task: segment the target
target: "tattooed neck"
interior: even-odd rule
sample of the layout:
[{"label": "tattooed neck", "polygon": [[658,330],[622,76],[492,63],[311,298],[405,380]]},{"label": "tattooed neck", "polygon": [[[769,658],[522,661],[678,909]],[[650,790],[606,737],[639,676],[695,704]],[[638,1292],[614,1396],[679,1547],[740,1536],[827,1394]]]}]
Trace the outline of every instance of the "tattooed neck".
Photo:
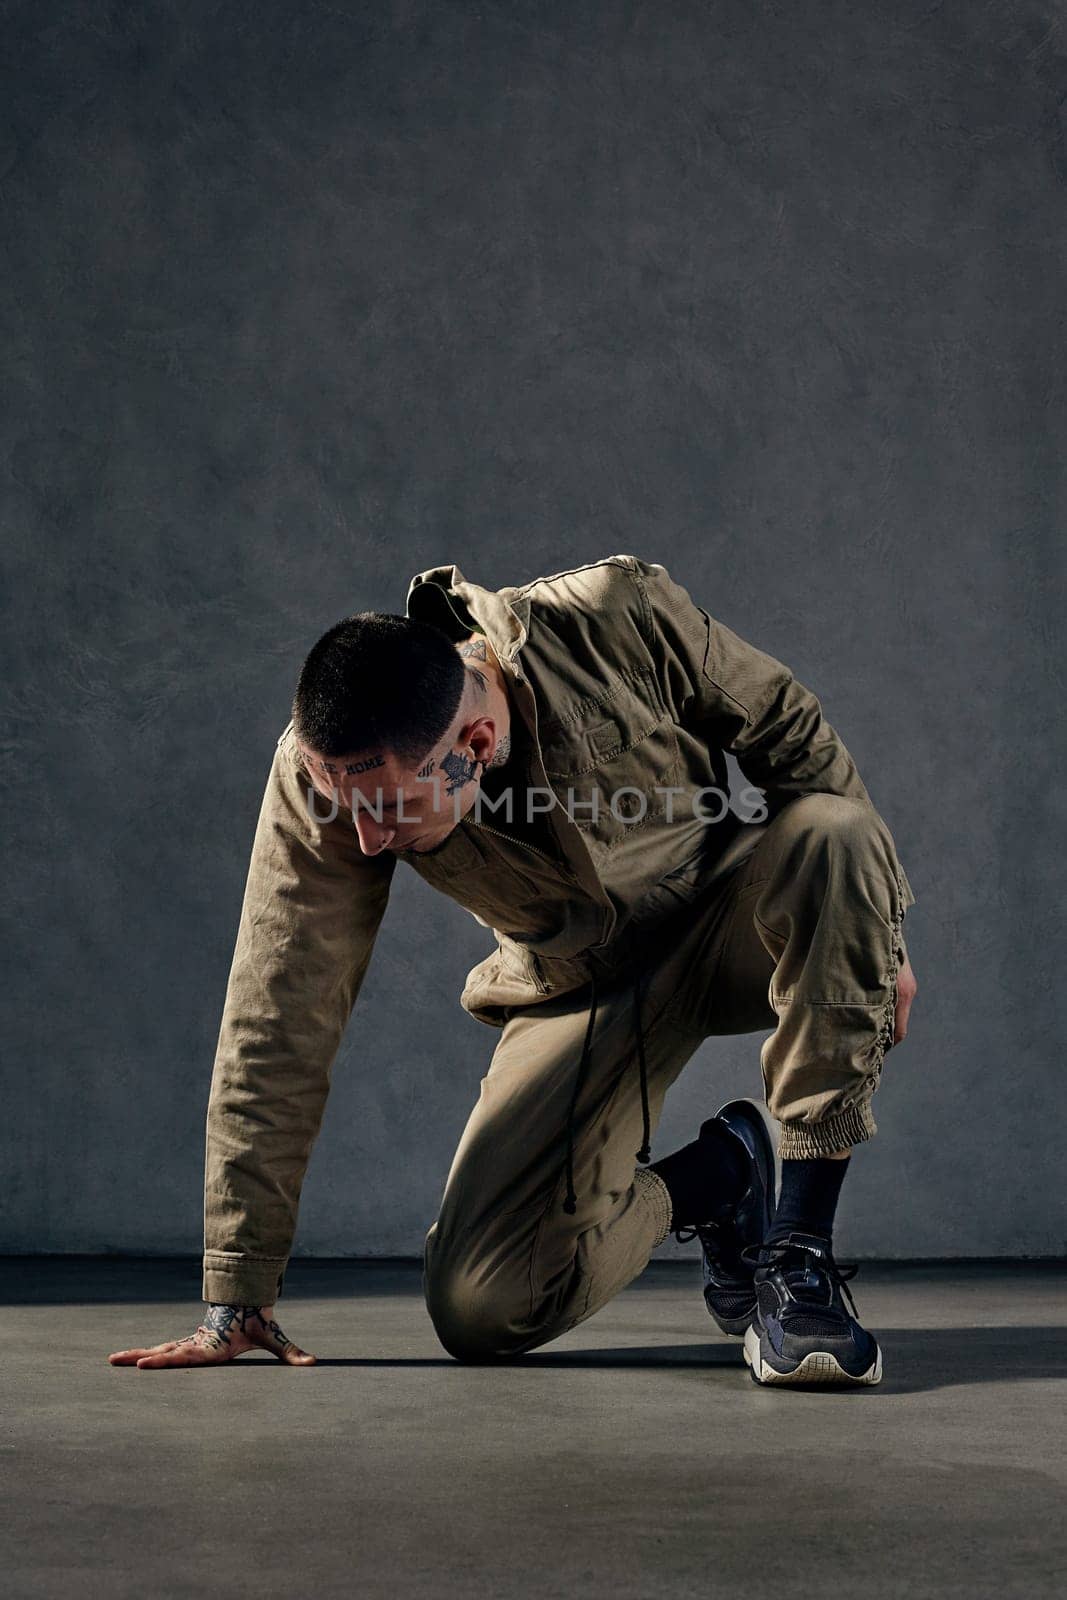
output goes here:
[{"label": "tattooed neck", "polygon": [[484,638],[471,638],[458,646],[458,653],[466,663],[468,675],[482,697],[488,696],[489,682],[487,674],[476,663],[488,664],[488,652],[487,643]]},{"label": "tattooed neck", "polygon": [[511,750],[511,739],[510,732],[505,732],[499,739],[492,759],[488,764],[488,769],[494,769],[504,766],[510,758]]},{"label": "tattooed neck", "polygon": [[[511,714],[511,703],[506,684],[506,675],[486,638],[481,635],[475,635],[457,645],[457,651],[464,662],[478,700],[488,700],[491,686],[495,686],[507,706],[509,718]],[[499,736],[493,757],[489,763],[471,762],[466,758],[453,755],[441,764],[450,780],[448,795],[474,778],[478,765],[486,771],[505,766],[511,755],[511,732],[506,730]]]}]

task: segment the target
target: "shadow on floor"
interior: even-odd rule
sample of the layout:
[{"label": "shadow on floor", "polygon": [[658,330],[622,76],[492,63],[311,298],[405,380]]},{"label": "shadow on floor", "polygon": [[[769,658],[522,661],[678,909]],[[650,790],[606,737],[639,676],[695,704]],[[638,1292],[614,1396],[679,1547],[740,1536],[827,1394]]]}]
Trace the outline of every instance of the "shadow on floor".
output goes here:
[{"label": "shadow on floor", "polygon": [[[1067,1343],[1061,1328],[1031,1326],[876,1330],[884,1352],[886,1374],[879,1386],[842,1392],[867,1399],[981,1385],[1067,1379]],[[740,1339],[726,1343],[605,1347],[560,1351],[546,1349],[511,1358],[493,1358],[475,1362],[458,1362],[448,1355],[331,1357],[318,1354],[317,1366],[303,1369],[307,1373],[329,1368],[359,1368],[379,1371],[438,1368],[535,1371],[539,1368],[566,1369],[675,1369],[706,1375],[710,1369],[737,1371],[745,1368]],[[250,1352],[229,1365],[194,1369],[205,1374],[277,1365],[273,1356]],[[772,1392],[823,1392],[824,1385],[793,1386]]]},{"label": "shadow on floor", "polygon": [[[863,1281],[880,1302],[878,1312],[866,1318],[884,1348],[886,1375],[874,1389],[845,1391],[868,1399],[940,1389],[1067,1379],[1067,1340],[1061,1326],[1032,1323],[1036,1298],[1044,1310],[1065,1279],[1062,1262],[863,1263]],[[699,1261],[653,1261],[619,1299],[627,1306],[627,1329],[646,1342],[623,1346],[586,1343],[576,1348],[541,1347],[522,1356],[459,1363],[438,1346],[422,1302],[421,1263],[409,1260],[363,1260],[294,1261],[287,1279],[284,1305],[287,1318],[309,1302],[376,1301],[373,1350],[411,1349],[411,1335],[430,1344],[428,1354],[336,1356],[324,1353],[321,1339],[312,1344],[320,1368],[352,1367],[382,1371],[438,1367],[517,1368],[529,1375],[539,1368],[676,1370],[682,1374],[744,1369],[741,1341],[716,1333],[703,1341],[698,1331],[701,1321]],[[199,1258],[80,1257],[0,1257],[0,1303],[24,1306],[194,1304],[199,1310]],[[275,1366],[272,1356],[249,1353],[227,1368],[199,1368],[203,1372]],[[685,1308],[693,1308],[695,1339],[678,1344]],[[566,1338],[596,1338],[591,1322]],[[361,1341],[358,1327],[343,1336],[348,1347]],[[898,1326],[902,1320],[936,1323],[933,1327]],[[656,1327],[663,1327],[664,1342],[655,1342]],[[398,1306],[395,1325],[388,1307]]]}]

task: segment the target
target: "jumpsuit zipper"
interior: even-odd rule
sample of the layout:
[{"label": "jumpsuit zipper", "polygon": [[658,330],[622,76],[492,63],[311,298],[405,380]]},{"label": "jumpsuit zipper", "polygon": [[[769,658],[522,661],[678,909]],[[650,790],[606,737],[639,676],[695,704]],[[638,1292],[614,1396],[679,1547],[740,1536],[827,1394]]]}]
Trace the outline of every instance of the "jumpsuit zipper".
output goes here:
[{"label": "jumpsuit zipper", "polygon": [[483,822],[472,818],[472,825],[481,828],[523,848],[531,851],[556,868],[562,870],[568,881],[572,883],[577,883],[578,879],[571,868],[561,863],[541,850],[511,834],[506,833]]}]

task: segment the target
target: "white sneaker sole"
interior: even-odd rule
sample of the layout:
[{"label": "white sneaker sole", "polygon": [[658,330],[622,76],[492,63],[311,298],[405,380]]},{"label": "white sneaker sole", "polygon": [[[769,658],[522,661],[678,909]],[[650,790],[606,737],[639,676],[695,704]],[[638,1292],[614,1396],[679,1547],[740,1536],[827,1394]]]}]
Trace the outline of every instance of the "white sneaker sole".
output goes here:
[{"label": "white sneaker sole", "polygon": [[745,1360],[757,1382],[768,1385],[817,1384],[857,1386],[872,1386],[881,1382],[883,1369],[881,1347],[876,1345],[877,1352],[875,1360],[866,1373],[856,1376],[845,1371],[832,1353],[815,1351],[809,1353],[793,1372],[781,1373],[764,1361],[761,1355],[759,1336],[754,1325],[750,1325],[745,1335],[743,1351]]}]

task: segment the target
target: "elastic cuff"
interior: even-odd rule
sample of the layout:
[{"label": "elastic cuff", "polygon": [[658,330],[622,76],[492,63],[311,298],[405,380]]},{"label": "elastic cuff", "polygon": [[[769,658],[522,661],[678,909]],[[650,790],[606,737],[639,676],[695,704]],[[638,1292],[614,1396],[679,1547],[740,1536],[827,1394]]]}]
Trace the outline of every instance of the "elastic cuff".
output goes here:
[{"label": "elastic cuff", "polygon": [[868,1098],[825,1120],[807,1123],[795,1121],[780,1123],[781,1131],[777,1154],[782,1159],[806,1159],[823,1157],[868,1140],[878,1131]]},{"label": "elastic cuff", "polygon": [[256,1307],[275,1304],[281,1296],[283,1280],[288,1258],[249,1257],[210,1249],[203,1254],[202,1297],[205,1302]]},{"label": "elastic cuff", "polygon": [[652,1249],[663,1242],[669,1230],[672,1217],[672,1210],[670,1194],[666,1184],[659,1174],[646,1167],[637,1167],[634,1172],[634,1185],[642,1199],[646,1201],[653,1213],[657,1223],[658,1235],[652,1242]]}]

